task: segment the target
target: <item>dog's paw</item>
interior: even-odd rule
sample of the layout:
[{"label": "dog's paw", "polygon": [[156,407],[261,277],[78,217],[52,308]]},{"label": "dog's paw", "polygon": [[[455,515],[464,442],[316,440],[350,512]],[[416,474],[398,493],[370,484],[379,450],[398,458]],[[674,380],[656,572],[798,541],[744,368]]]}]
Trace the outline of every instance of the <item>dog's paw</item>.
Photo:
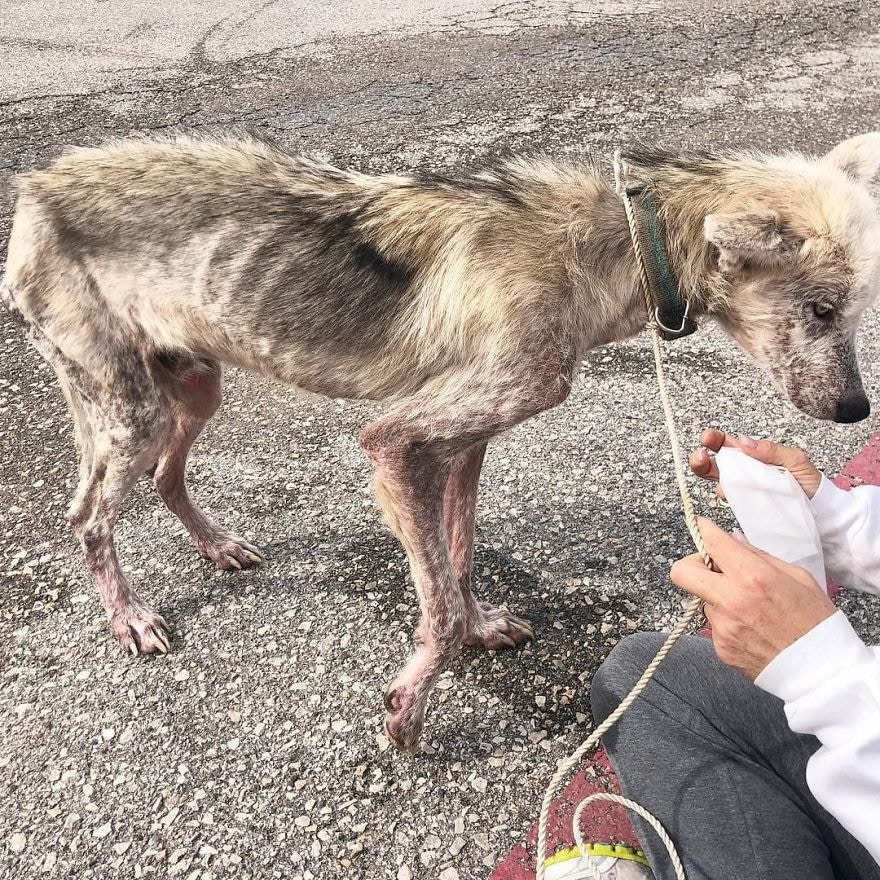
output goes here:
[{"label": "dog's paw", "polygon": [[470,646],[481,646],[488,650],[496,650],[515,647],[534,637],[534,630],[528,621],[516,616],[506,608],[493,606],[488,603],[479,603],[479,614],[468,621],[468,631],[463,642]]},{"label": "dog's paw", "polygon": [[387,712],[384,723],[386,735],[398,750],[411,754],[418,751],[420,736],[424,725],[425,701],[419,701],[412,689],[402,684],[392,683],[386,687],[384,694],[384,704]]},{"label": "dog's paw", "polygon": [[240,570],[250,568],[265,560],[260,550],[245,540],[230,532],[222,532],[207,538],[198,541],[198,549],[203,556],[212,560],[218,568],[225,570]]},{"label": "dog's paw", "polygon": [[170,628],[162,616],[145,604],[133,603],[113,613],[110,619],[110,626],[123,650],[132,654],[167,653],[170,648]]}]

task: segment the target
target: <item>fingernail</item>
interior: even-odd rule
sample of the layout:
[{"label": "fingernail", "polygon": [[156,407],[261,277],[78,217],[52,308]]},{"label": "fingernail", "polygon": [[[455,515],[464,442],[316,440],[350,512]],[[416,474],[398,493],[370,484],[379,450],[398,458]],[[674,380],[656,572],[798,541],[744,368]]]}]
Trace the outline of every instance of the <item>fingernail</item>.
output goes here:
[{"label": "fingernail", "polygon": [[738,529],[733,529],[730,535],[736,540],[745,545],[750,545],[750,543],[742,531]]},{"label": "fingernail", "polygon": [[747,448],[756,449],[758,444],[755,439],[751,437],[743,434],[740,438],[740,442]]}]

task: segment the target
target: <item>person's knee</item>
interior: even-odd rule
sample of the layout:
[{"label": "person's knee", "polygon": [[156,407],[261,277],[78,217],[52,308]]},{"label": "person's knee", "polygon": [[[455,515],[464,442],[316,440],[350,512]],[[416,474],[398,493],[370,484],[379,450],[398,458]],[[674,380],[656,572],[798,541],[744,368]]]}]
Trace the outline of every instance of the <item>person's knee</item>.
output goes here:
[{"label": "person's knee", "polygon": [[663,633],[639,632],[626,637],[616,645],[594,675],[590,694],[592,713],[596,724],[602,723],[628,694],[664,642],[666,637]]}]

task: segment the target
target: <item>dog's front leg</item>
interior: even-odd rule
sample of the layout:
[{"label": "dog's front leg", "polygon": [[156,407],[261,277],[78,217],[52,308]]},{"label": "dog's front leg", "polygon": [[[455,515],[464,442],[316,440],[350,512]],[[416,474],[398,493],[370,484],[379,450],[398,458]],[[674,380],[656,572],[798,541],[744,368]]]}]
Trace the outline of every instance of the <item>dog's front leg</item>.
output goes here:
[{"label": "dog's front leg", "polygon": [[482,646],[490,650],[516,646],[533,637],[533,629],[527,621],[513,615],[508,609],[477,601],[472,593],[472,570],[477,493],[481,469],[487,445],[484,441],[472,447],[458,457],[453,464],[445,487],[444,514],[450,554],[466,612],[465,644]]},{"label": "dog's front leg", "polygon": [[421,642],[406,665],[385,691],[386,733],[399,749],[411,752],[416,748],[423,725],[428,696],[439,675],[460,648],[465,630],[465,611],[449,556],[442,514],[443,493],[449,470],[448,458],[428,445],[414,442],[408,432],[395,424],[392,439],[389,433],[392,426],[380,422],[362,432],[361,443],[376,467],[374,488],[387,522],[401,542],[407,554],[421,607]]},{"label": "dog's front leg", "polygon": [[420,643],[405,667],[385,691],[385,706],[388,713],[385,722],[387,734],[399,748],[409,751],[415,750],[422,729],[428,696],[440,674],[461,646],[465,630],[466,613],[446,544],[442,514],[442,495],[448,469],[430,456],[418,456],[416,462],[392,455],[378,462],[375,483],[376,495],[389,523],[406,550],[421,606]]},{"label": "dog's front leg", "polygon": [[[361,446],[376,467],[375,490],[386,519],[406,550],[424,616],[416,631],[421,643],[403,670],[386,691],[386,731],[400,749],[414,750],[422,727],[428,694],[445,666],[457,652],[466,637],[476,636],[478,631],[468,619],[484,622],[493,615],[473,602],[469,587],[463,591],[450,551],[446,522],[453,523],[455,555],[462,574],[469,572],[473,538],[474,504],[483,448],[489,439],[519,422],[564,400],[570,389],[571,361],[564,357],[558,342],[524,364],[517,360],[518,373],[511,372],[507,363],[474,363],[470,369],[442,375],[423,387],[418,397],[403,401],[360,434]],[[463,489],[450,500],[451,519],[444,522],[444,501],[449,498],[450,477],[457,461],[465,463],[457,482]]]}]

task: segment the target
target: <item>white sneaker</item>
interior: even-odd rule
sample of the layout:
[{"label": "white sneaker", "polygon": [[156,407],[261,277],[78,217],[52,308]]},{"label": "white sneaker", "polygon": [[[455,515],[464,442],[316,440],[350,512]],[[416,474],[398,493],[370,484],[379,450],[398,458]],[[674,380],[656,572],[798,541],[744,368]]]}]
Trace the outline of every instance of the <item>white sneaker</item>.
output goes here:
[{"label": "white sneaker", "polygon": [[591,844],[587,845],[588,855],[582,856],[577,848],[557,852],[554,856],[547,860],[545,874],[546,880],[653,880],[654,876],[649,867],[647,859],[643,852],[622,845]]}]

